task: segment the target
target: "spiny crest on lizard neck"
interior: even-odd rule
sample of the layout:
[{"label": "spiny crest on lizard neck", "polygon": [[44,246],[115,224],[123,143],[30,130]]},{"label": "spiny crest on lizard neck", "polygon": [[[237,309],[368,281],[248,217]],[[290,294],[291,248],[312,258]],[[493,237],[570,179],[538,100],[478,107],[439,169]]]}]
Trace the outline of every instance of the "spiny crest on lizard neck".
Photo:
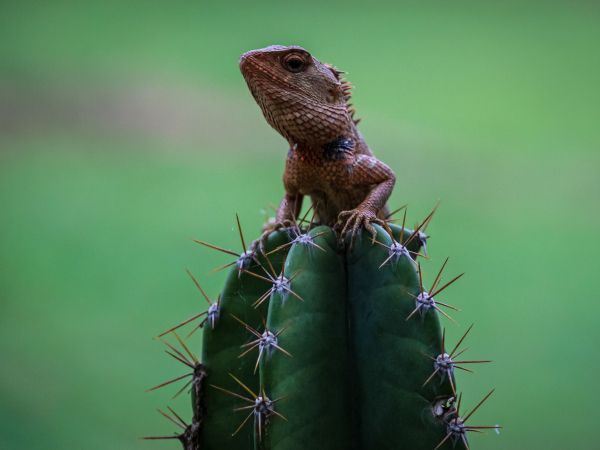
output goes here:
[{"label": "spiny crest on lizard neck", "polygon": [[254,98],[260,107],[268,123],[274,128],[292,145],[298,144],[322,146],[342,137],[353,135],[358,121],[354,119],[355,111],[350,102],[352,85],[343,78],[343,72],[329,64],[322,63],[302,47],[274,45],[261,49],[253,50],[243,54],[240,59],[240,69]]}]

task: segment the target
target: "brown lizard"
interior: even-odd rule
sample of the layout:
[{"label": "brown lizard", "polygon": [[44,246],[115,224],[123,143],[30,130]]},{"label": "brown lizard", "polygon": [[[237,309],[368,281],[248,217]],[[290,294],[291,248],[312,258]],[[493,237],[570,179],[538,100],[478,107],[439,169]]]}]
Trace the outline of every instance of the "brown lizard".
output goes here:
[{"label": "brown lizard", "polygon": [[395,175],[387,165],[375,158],[359,132],[350,101],[350,84],[341,77],[343,73],[331,65],[322,63],[300,46],[272,46],[247,52],[240,57],[240,69],[253,96],[260,107],[267,122],[288,141],[289,147],[283,179],[285,195],[279,206],[274,223],[266,226],[263,238],[271,231],[288,225],[299,216],[304,195],[311,196],[316,222],[341,229],[342,236],[349,232],[353,239],[359,228],[364,227],[375,237],[376,232],[371,223],[383,224],[387,214],[386,203],[395,184]]}]

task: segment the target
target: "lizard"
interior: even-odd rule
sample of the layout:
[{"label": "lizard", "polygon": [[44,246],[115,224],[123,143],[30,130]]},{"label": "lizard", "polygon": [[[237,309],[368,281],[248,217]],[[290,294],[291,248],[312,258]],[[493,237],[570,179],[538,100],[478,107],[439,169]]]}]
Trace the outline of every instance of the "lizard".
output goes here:
[{"label": "lizard", "polygon": [[310,196],[314,210],[315,222],[334,227],[342,238],[350,233],[352,242],[362,226],[375,238],[374,222],[384,226],[388,210],[386,204],[395,184],[395,174],[386,164],[376,159],[357,127],[359,120],[355,119],[355,110],[350,102],[351,84],[343,78],[343,72],[332,65],[321,62],[300,46],[273,45],[265,48],[248,51],[240,56],[239,67],[249,89],[267,121],[289,144],[283,179],[285,194],[278,208],[274,222],[265,225],[260,242],[264,242],[269,233],[292,224],[300,213],[304,196]]}]

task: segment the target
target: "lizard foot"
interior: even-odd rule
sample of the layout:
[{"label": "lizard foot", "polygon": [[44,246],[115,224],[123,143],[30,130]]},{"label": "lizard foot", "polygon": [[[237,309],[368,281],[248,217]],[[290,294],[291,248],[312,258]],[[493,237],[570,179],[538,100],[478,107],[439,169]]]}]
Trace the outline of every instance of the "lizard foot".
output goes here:
[{"label": "lizard foot", "polygon": [[355,238],[361,227],[364,227],[372,236],[374,243],[376,239],[377,233],[372,224],[375,223],[385,227],[386,225],[384,220],[377,218],[376,214],[372,211],[359,208],[340,212],[338,216],[338,226],[344,225],[340,234],[342,239],[350,232],[351,239],[350,248],[352,248]]}]

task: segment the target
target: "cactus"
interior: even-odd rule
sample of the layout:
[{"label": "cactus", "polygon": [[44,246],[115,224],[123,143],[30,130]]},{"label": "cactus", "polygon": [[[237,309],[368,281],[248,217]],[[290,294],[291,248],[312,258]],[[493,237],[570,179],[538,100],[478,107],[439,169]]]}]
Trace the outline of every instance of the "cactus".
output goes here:
[{"label": "cactus", "polygon": [[[238,221],[243,250],[239,254],[202,241],[196,242],[236,256],[219,300],[211,301],[193,276],[194,282],[210,306],[207,310],[162,333],[174,335],[177,345],[165,341],[169,354],[192,370],[188,374],[163,383],[152,389],[192,376],[180,391],[191,385],[193,418],[189,425],[173,410],[159,412],[181,428],[182,433],[149,439],[179,439],[185,449],[293,450],[311,448],[326,450],[407,449],[422,450],[469,448],[466,433],[499,426],[478,427],[466,423],[492,391],[468,414],[460,415],[461,397],[457,392],[454,369],[471,371],[464,366],[490,361],[463,359],[461,345],[473,327],[449,350],[440,323],[440,314],[453,321],[447,311],[458,309],[437,299],[444,290],[461,277],[462,273],[444,284],[442,280],[447,258],[429,288],[425,288],[420,261],[427,239],[425,232],[435,210],[413,230],[405,229],[406,209],[401,227],[387,220],[385,228],[377,226],[375,238],[365,231],[354,241],[341,242],[330,227],[295,224],[292,228],[271,233],[262,252],[247,247]],[[177,333],[177,329],[203,316],[203,348],[201,362]]]}]

